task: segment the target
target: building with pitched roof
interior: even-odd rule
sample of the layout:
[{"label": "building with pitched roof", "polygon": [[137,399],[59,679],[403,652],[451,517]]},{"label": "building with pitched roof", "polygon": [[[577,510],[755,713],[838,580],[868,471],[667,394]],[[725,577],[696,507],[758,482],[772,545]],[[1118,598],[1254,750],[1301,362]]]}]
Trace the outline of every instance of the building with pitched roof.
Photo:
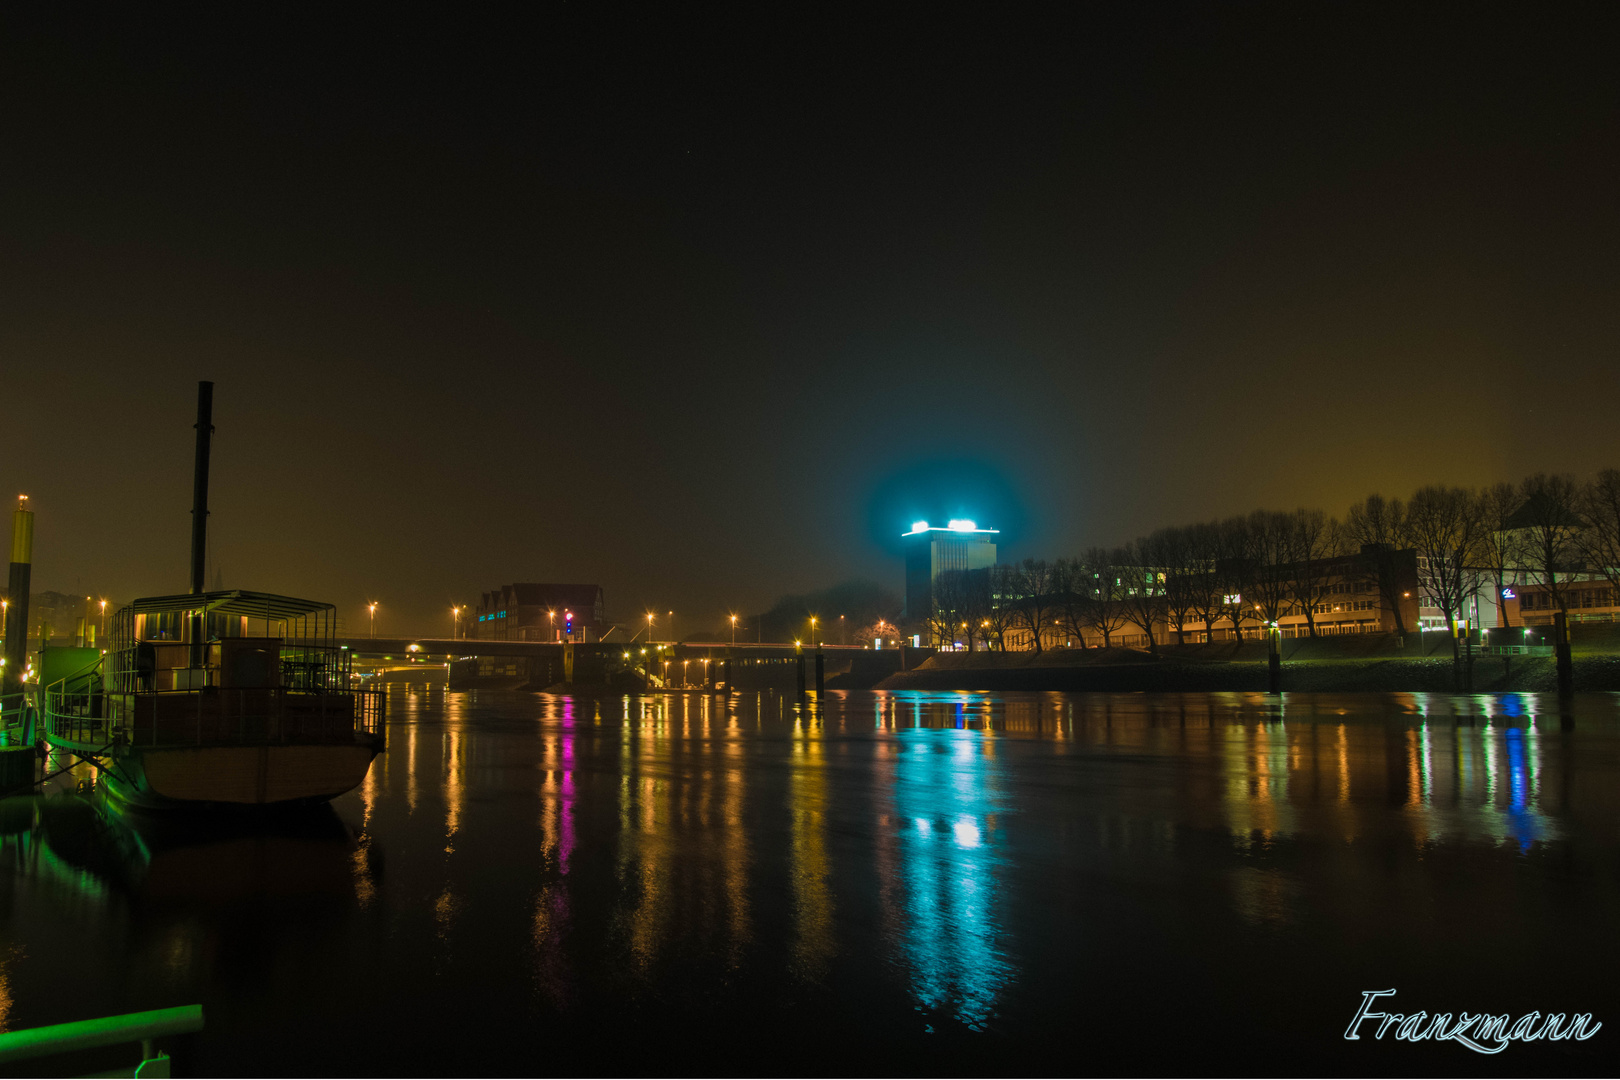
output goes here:
[{"label": "building with pitched roof", "polygon": [[602,586],[593,584],[515,583],[484,592],[467,627],[469,637],[486,640],[560,641],[569,639],[570,623],[573,642],[598,641],[607,629]]}]

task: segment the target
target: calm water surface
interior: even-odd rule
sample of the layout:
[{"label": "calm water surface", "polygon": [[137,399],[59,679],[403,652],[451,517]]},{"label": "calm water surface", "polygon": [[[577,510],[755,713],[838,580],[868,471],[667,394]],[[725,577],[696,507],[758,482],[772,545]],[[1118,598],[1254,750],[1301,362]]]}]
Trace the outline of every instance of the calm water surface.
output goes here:
[{"label": "calm water surface", "polygon": [[[1081,1073],[1175,1069],[1205,1072],[1613,1072],[1620,1029],[1620,695],[1584,695],[1565,708],[1538,696],[834,694],[805,706],[777,695],[575,698],[394,688],[388,746],[363,787],[323,811],[245,827],[106,820],[71,795],[7,817],[0,860],[0,1025],[13,1028],[201,1001],[208,1029],[176,1048],[190,1074],[497,1074],[718,1072]],[[1516,1045],[1491,1058],[1457,1047],[1342,1040],[1362,991],[1395,987],[1397,1010],[1591,1013],[1606,1026],[1589,1042]]]}]

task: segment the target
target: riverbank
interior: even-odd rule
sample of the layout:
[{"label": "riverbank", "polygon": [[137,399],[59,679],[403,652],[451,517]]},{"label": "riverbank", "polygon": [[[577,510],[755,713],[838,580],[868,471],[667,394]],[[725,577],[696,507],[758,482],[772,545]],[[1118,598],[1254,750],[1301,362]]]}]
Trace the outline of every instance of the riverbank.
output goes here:
[{"label": "riverbank", "polygon": [[[934,656],[913,670],[892,674],[875,685],[883,690],[1265,692],[1269,686],[1265,643],[1163,646],[1157,656],[1130,649],[1050,650],[1040,653],[947,653]],[[1449,638],[1398,644],[1391,635],[1284,641],[1281,688],[1286,692],[1452,692],[1456,686]],[[1473,686],[1476,692],[1549,692],[1558,689],[1552,657],[1510,656],[1475,656]],[[1581,691],[1620,691],[1620,636],[1607,627],[1577,634],[1573,643],[1575,686]]]}]

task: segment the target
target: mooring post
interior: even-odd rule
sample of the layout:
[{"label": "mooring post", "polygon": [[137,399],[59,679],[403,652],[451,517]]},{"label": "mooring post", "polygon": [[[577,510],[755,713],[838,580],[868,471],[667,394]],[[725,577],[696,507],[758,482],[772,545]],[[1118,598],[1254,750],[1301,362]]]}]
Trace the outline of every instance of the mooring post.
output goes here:
[{"label": "mooring post", "polygon": [[1569,627],[1566,613],[1561,611],[1554,614],[1555,651],[1558,691],[1562,696],[1573,693],[1573,675]]},{"label": "mooring post", "polygon": [[25,509],[26,496],[22,496],[13,515],[13,529],[8,584],[8,604],[5,610],[6,655],[0,683],[0,693],[9,695],[21,692],[23,674],[26,668],[29,604],[31,581],[31,555],[34,527],[32,511]]},{"label": "mooring post", "polygon": [[1269,646],[1268,659],[1268,691],[1272,694],[1281,694],[1281,635],[1280,628],[1274,623],[1267,633]]}]

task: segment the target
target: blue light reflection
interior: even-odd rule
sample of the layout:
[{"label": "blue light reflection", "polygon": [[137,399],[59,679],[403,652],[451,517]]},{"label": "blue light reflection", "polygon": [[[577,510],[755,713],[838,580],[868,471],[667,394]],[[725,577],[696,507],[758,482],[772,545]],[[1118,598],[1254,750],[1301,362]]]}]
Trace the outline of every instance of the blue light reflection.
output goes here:
[{"label": "blue light reflection", "polygon": [[1000,788],[993,736],[976,730],[952,728],[903,730],[896,735],[899,745],[894,792],[895,818],[901,825],[901,873],[907,895],[902,950],[910,969],[912,992],[920,1012],[944,1012],[971,1029],[982,1030],[995,1015],[997,998],[1013,972],[1001,945],[1002,928],[997,909]]}]

